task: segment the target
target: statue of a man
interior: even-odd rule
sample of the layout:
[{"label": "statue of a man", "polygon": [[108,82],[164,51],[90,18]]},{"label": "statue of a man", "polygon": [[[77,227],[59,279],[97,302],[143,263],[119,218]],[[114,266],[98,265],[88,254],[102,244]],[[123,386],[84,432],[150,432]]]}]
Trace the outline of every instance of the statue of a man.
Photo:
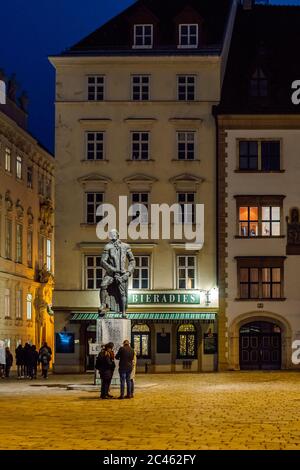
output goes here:
[{"label": "statue of a man", "polygon": [[[118,231],[114,229],[109,234],[110,242],[105,247],[101,259],[101,266],[106,272],[106,273],[102,281],[100,293],[100,301],[101,303],[99,311],[106,312],[106,304],[107,290],[112,284],[117,295],[115,296],[123,318],[126,318],[126,312],[128,300],[128,280],[135,268],[135,260],[133,254],[129,245],[120,241]],[[126,269],[126,261],[128,261],[128,265]]]}]

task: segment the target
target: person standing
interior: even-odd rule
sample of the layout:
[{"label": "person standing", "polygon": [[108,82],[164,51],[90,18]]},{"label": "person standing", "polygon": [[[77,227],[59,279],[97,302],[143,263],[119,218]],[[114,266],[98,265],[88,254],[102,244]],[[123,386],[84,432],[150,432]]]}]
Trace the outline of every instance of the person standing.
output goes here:
[{"label": "person standing", "polygon": [[37,378],[37,367],[39,358],[39,354],[36,349],[36,345],[32,345],[30,350],[29,353],[29,361],[28,365],[29,369],[29,375],[31,380]]},{"label": "person standing", "polygon": [[120,387],[120,395],[119,399],[124,399],[125,389],[125,381],[127,388],[127,393],[126,398],[131,399],[131,375],[133,367],[134,352],[130,345],[129,341],[125,340],[122,347],[119,350],[116,356],[116,359],[119,360]]},{"label": "person standing", "polygon": [[113,343],[107,343],[102,349],[97,358],[96,363],[96,369],[99,370],[101,381],[101,388],[100,399],[106,399],[113,398],[113,396],[109,394],[109,389],[115,367],[114,357],[113,350]]},{"label": "person standing", "polygon": [[6,356],[5,373],[5,377],[8,378],[9,378],[10,374],[10,370],[12,366],[13,362],[13,356],[11,352],[10,351],[9,347],[6,347],[5,352],[6,352]]},{"label": "person standing", "polygon": [[19,344],[15,352],[16,357],[17,373],[18,379],[24,378],[24,352],[23,348],[21,344]]},{"label": "person standing", "polygon": [[27,341],[24,346],[23,354],[24,356],[24,376],[25,378],[29,378],[30,377],[29,372],[29,360],[31,348],[30,344]]},{"label": "person standing", "polygon": [[50,350],[52,353],[51,348],[48,347],[46,342],[44,342],[42,347],[40,348],[39,355],[39,363],[41,364],[42,370],[42,376],[45,380],[46,379],[48,378],[48,374],[49,366],[51,359],[51,355]]}]

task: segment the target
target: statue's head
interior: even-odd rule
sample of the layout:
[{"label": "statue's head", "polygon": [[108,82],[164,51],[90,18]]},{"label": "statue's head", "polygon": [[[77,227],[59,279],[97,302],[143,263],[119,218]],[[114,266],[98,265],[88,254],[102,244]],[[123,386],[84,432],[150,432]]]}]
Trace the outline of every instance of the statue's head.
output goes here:
[{"label": "statue's head", "polygon": [[115,229],[114,229],[110,231],[109,234],[109,239],[113,241],[115,241],[119,239],[119,232]]}]

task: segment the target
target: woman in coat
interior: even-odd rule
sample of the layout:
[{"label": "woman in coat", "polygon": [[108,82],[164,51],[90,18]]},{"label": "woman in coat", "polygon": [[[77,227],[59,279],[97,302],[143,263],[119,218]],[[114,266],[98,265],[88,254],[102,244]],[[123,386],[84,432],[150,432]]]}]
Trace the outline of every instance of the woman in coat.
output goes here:
[{"label": "woman in coat", "polygon": [[97,357],[96,363],[96,367],[99,371],[101,380],[101,391],[100,398],[105,399],[114,398],[109,393],[109,389],[114,371],[115,367],[113,348],[113,343],[107,343]]}]

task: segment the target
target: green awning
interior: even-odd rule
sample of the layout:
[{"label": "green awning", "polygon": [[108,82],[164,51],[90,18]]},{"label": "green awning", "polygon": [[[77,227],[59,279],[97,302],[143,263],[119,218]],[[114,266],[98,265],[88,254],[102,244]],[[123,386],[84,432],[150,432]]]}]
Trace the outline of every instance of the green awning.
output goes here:
[{"label": "green awning", "polygon": [[[160,313],[144,312],[142,313],[128,313],[127,318],[131,320],[145,321],[149,320],[154,321],[179,321],[184,320],[207,321],[216,321],[216,313],[191,312],[173,313]],[[74,321],[88,321],[100,319],[98,313],[73,313],[71,320]],[[111,313],[107,313],[104,318],[111,319],[115,319],[122,318],[121,314]]]}]

